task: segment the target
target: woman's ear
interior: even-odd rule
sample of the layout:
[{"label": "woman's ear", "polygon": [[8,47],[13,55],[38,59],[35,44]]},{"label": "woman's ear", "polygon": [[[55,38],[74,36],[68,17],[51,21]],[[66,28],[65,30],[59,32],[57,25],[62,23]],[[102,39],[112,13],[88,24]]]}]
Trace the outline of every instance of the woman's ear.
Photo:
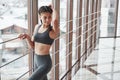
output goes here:
[{"label": "woman's ear", "polygon": [[39,14],[39,18],[41,21],[41,16]]}]

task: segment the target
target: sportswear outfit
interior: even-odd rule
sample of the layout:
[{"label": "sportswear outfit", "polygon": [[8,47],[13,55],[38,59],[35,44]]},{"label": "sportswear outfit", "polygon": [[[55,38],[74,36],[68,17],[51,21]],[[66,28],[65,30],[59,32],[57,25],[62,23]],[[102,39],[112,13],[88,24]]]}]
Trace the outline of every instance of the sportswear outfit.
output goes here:
[{"label": "sportswear outfit", "polygon": [[[51,70],[52,66],[52,61],[50,55],[51,54],[45,55],[41,55],[35,54],[34,57],[34,69],[35,69],[33,73],[30,77],[29,80],[48,80],[47,77],[47,73]],[[38,32],[38,31],[41,26],[39,26],[34,36],[34,41],[40,43],[51,45],[52,45],[52,44],[54,40],[55,39],[51,39],[49,35],[49,33],[52,29],[52,28],[50,25],[49,27],[45,32],[41,33]]]}]

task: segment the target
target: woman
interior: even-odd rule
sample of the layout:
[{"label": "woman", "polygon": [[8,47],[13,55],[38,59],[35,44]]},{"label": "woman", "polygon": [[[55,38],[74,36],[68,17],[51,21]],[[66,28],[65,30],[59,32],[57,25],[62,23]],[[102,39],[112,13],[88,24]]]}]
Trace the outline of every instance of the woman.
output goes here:
[{"label": "woman", "polygon": [[[51,70],[52,64],[52,63],[49,52],[51,46],[54,40],[57,36],[59,33],[58,20],[58,16],[56,12],[52,7],[53,6],[42,6],[42,8],[41,6],[39,10],[38,13],[39,11],[39,16],[41,23],[41,25],[36,25],[34,31],[32,38],[29,38],[31,37],[27,34],[20,34],[19,37],[21,39],[26,39],[28,44],[30,45],[30,47],[34,49],[35,54],[34,56],[35,70],[31,76],[30,76],[29,80],[48,80],[47,77],[47,73]],[[52,27],[51,25],[52,22]]]}]

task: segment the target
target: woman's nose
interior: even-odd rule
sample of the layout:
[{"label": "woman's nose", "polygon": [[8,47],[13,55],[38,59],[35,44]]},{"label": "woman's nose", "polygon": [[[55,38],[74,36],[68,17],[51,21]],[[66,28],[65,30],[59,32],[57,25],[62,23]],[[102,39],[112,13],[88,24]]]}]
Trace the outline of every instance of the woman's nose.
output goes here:
[{"label": "woman's nose", "polygon": [[51,19],[47,18],[46,21],[49,22],[50,20]]}]

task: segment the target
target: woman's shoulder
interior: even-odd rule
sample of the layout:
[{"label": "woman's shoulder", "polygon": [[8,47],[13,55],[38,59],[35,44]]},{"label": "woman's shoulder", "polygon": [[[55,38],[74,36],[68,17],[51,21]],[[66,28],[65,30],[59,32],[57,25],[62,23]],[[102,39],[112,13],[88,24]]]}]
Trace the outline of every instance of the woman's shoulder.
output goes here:
[{"label": "woman's shoulder", "polygon": [[36,28],[41,26],[41,24],[36,24],[35,27]]},{"label": "woman's shoulder", "polygon": [[34,28],[35,30],[39,28],[41,25],[40,24],[36,24]]}]

